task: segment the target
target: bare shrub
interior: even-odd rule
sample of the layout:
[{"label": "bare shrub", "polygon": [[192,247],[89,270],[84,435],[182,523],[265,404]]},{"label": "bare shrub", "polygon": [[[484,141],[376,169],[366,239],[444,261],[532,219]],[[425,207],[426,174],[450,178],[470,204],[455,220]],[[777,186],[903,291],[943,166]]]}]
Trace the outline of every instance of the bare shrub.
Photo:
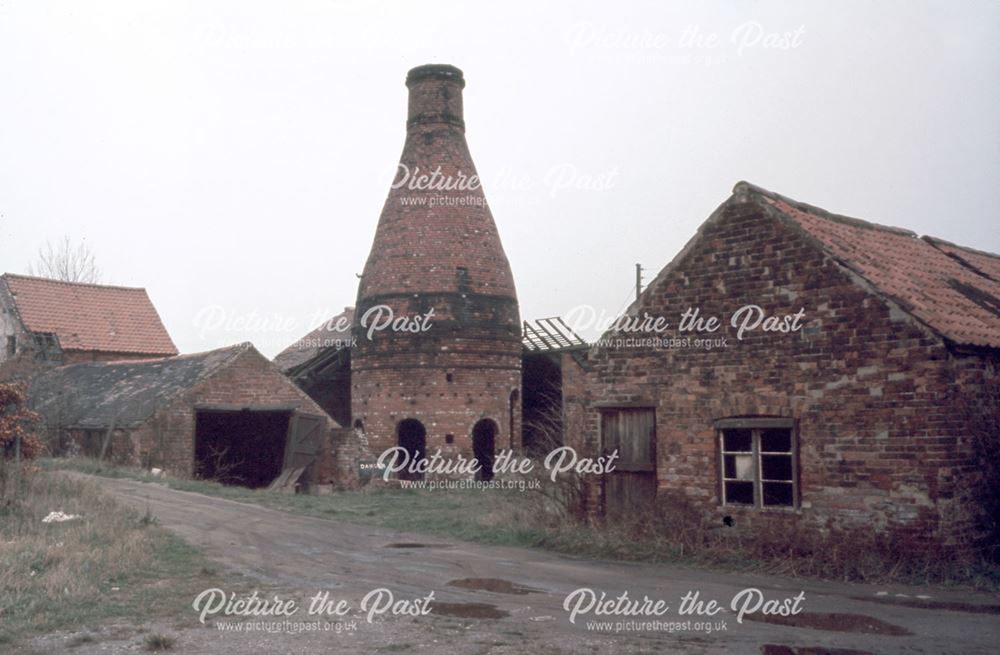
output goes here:
[{"label": "bare shrub", "polygon": [[551,526],[566,522],[581,524],[587,520],[588,488],[585,478],[574,472],[561,473],[553,481],[544,466],[544,459],[552,450],[563,445],[564,420],[561,411],[553,409],[538,416],[532,423],[534,441],[530,452],[525,453],[533,462],[532,472],[526,478],[533,483],[524,494],[522,506],[531,516],[533,522]]},{"label": "bare shrub", "polygon": [[34,469],[30,462],[38,457],[43,451],[43,443],[36,434],[36,428],[41,419],[39,415],[26,407],[26,392],[23,384],[0,383],[0,500],[9,501],[10,497],[18,492]]},{"label": "bare shrub", "polygon": [[206,456],[197,462],[196,479],[223,484],[240,484],[244,481],[242,477],[233,472],[243,467],[243,460],[227,460],[229,447],[218,448],[213,446],[208,448]]}]

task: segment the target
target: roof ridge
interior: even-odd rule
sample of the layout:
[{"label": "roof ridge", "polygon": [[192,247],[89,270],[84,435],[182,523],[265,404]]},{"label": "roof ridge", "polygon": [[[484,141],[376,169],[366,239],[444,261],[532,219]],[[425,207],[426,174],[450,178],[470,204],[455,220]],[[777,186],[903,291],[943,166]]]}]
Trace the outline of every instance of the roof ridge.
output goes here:
[{"label": "roof ridge", "polygon": [[[93,393],[84,387],[98,383],[101,392],[85,407],[75,400],[73,410],[78,415],[68,420],[100,420],[109,413],[117,416],[122,413],[129,414],[127,407],[132,407],[131,418],[126,418],[130,425],[138,425],[160,408],[166,406],[215,375],[221,374],[251,352],[263,361],[268,362],[248,341],[205,352],[148,360],[138,360],[85,362],[52,368],[41,372],[31,383],[37,402],[49,403],[58,393],[37,393],[39,388],[69,388],[72,396],[80,395],[82,401],[90,402]],[[84,386],[77,386],[79,380],[85,380]]]},{"label": "roof ridge", "polygon": [[[143,359],[122,359],[79,362],[55,367],[49,370],[66,370],[71,368],[91,366],[98,367],[129,365],[143,365],[161,363],[166,361],[191,360],[215,354],[221,354],[225,351],[231,351],[230,355],[234,356],[253,348],[252,342],[247,341],[228,346],[203,351]],[[228,361],[228,357],[222,363]]]},{"label": "roof ridge", "polygon": [[827,220],[865,229],[879,230],[903,236],[910,236],[914,238],[920,238],[917,233],[909,229],[876,223],[853,217],[834,213],[820,207],[796,200],[745,181],[740,181],[733,188],[733,195],[747,195],[752,194],[762,196],[771,200],[784,202],[796,209]]},{"label": "roof ridge", "polygon": [[223,351],[232,351],[233,354],[246,351],[254,347],[251,341],[244,341],[228,346],[196,352],[175,355],[164,359],[193,359],[202,356],[206,356],[215,353],[220,353]]},{"label": "roof ridge", "polygon": [[937,237],[929,235],[923,235],[921,239],[935,246],[941,244],[953,247],[968,252],[980,255],[997,259],[1000,259],[1000,254],[982,250],[959,244]]},{"label": "roof ridge", "polygon": [[0,277],[11,278],[16,278],[63,285],[91,287],[132,291],[141,291],[146,292],[146,287],[134,287],[86,282],[75,282],[30,275],[11,273],[7,272],[2,274]]}]

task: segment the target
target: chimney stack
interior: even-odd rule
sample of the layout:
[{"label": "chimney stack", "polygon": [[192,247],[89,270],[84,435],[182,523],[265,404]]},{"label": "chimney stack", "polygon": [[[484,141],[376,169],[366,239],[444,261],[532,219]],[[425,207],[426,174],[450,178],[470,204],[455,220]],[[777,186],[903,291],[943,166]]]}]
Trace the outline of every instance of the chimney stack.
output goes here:
[{"label": "chimney stack", "polygon": [[407,77],[406,84],[409,90],[409,102],[407,128],[427,124],[444,124],[456,126],[464,131],[465,126],[463,118],[462,91],[465,85],[462,71],[454,66],[441,64],[428,64],[411,69]]},{"label": "chimney stack", "polygon": [[[512,273],[466,141],[462,97],[465,82],[461,71],[453,66],[436,64],[412,68],[405,81],[409,91],[406,137],[394,180],[380,216],[371,250],[358,286],[354,331],[358,339],[351,352],[351,391],[352,423],[363,427],[374,450],[402,446],[416,460],[439,449],[446,457],[460,454],[480,460],[488,477],[495,450],[521,446],[521,346],[519,309]],[[378,314],[421,329],[386,329],[372,332],[363,317]],[[407,322],[422,315],[427,321]]]}]

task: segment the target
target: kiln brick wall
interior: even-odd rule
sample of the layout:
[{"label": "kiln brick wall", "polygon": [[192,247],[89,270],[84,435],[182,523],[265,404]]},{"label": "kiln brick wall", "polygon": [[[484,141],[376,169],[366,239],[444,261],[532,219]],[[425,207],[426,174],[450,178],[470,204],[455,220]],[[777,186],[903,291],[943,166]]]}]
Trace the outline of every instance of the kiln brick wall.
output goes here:
[{"label": "kiln brick wall", "polygon": [[[490,419],[496,423],[495,449],[520,446],[521,366],[520,320],[513,278],[497,229],[481,187],[432,190],[403,184],[392,187],[381,212],[373,243],[358,289],[354,330],[357,340],[351,354],[351,417],[362,422],[374,454],[397,445],[397,424],[404,419],[416,419],[425,426],[427,454],[440,450],[444,456],[473,456],[471,432],[478,419]],[[443,177],[476,176],[476,170],[465,139],[462,100],[464,81],[461,71],[451,66],[433,65],[412,69],[407,79],[409,97],[406,141],[399,161],[413,174],[429,174],[438,169]],[[384,330],[369,336],[360,322],[372,307],[389,306],[395,317],[431,316],[427,330],[416,332]]]},{"label": "kiln brick wall", "polygon": [[[439,449],[445,457],[461,453],[467,457],[472,457],[471,435],[474,424],[481,419],[492,419],[498,426],[495,448],[520,447],[519,432],[520,401],[515,401],[514,424],[511,426],[510,393],[520,388],[520,372],[511,369],[465,368],[451,369],[452,382],[448,382],[446,370],[430,368],[372,370],[363,376],[355,376],[351,395],[356,398],[354,418],[363,420],[365,432],[375,454],[396,445],[395,426],[406,418],[416,418],[424,424],[427,432],[427,447],[429,452]],[[455,436],[452,444],[445,443],[448,434]]]}]

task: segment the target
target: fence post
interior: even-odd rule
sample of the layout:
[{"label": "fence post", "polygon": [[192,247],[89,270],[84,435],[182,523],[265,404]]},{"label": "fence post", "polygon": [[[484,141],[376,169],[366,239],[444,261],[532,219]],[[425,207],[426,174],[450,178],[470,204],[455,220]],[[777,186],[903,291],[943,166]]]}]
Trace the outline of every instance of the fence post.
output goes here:
[{"label": "fence post", "polygon": [[20,485],[21,481],[20,476],[20,464],[21,438],[19,433],[15,437],[15,454],[14,477],[13,493],[14,497],[19,496]]}]

